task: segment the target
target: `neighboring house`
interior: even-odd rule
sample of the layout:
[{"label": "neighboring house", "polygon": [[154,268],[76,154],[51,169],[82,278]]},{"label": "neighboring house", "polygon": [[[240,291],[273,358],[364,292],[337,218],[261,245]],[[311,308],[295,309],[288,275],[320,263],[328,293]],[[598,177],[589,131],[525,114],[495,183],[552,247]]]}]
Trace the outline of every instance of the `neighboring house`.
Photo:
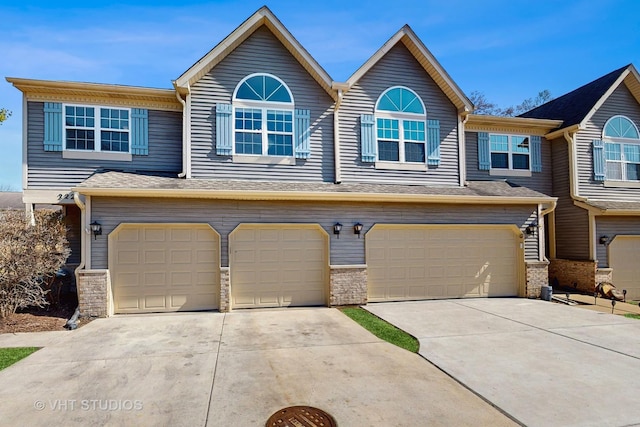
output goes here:
[{"label": "neighboring house", "polygon": [[551,145],[543,136],[559,126],[561,121],[474,116],[473,105],[408,26],[401,29],[345,82],[335,82],[266,7],[262,7],[174,82],[174,90],[8,78],[25,96],[24,163],[24,203],[63,203],[83,232],[73,256],[78,266],[78,290],[82,314],[102,316],[118,313],[316,305],[345,305],[381,301],[500,296],[537,297],[548,280],[544,217],[554,210]]},{"label": "neighboring house", "polygon": [[572,285],[590,292],[598,282],[610,281],[618,288],[627,290],[627,299],[640,299],[640,179],[640,78],[634,65],[628,65],[522,115],[527,118],[540,118],[562,120],[562,125],[545,136],[551,143],[553,163],[553,189],[551,194],[559,199],[557,209],[551,218],[549,230],[556,247],[551,247],[550,277],[565,285]]}]

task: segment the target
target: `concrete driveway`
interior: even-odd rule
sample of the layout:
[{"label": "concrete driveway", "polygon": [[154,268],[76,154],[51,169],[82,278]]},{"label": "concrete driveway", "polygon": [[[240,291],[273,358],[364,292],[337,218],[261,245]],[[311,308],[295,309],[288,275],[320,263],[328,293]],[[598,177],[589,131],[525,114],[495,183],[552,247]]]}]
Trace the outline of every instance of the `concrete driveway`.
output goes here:
[{"label": "concrete driveway", "polygon": [[70,425],[264,426],[268,417],[279,409],[293,405],[316,406],[332,414],[340,426],[490,425],[495,426],[515,425],[510,419],[419,356],[378,340],[338,311],[330,308],[238,311],[230,314],[210,313],[128,316],[97,320],[73,332],[45,334],[0,335],[0,347],[19,345],[45,345],[43,349],[0,372],[0,424],[37,426]]},{"label": "concrete driveway", "polygon": [[640,321],[537,300],[515,299],[471,299],[371,304],[366,309],[419,338],[420,354],[428,360],[520,423],[529,426],[623,426],[640,425],[640,393],[637,388],[640,375]]}]

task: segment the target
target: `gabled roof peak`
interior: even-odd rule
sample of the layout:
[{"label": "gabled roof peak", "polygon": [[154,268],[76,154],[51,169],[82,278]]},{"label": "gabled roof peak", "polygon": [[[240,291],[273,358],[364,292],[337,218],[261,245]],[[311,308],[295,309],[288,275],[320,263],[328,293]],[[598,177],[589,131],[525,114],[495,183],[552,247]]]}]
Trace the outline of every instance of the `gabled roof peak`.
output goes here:
[{"label": "gabled roof peak", "polygon": [[403,43],[408,50],[458,109],[459,112],[471,112],[473,109],[473,105],[463,92],[457,85],[433,55],[426,47],[408,24],[405,24],[352,75],[346,82],[349,88],[353,86],[377,63],[394,47],[399,43]]},{"label": "gabled roof peak", "polygon": [[309,53],[293,36],[267,6],[263,6],[253,14],[212,49],[174,81],[176,88],[185,88],[193,84],[204,76],[258,29],[265,25],[291,54],[332,98],[336,99],[336,95],[332,88],[332,80],[329,75]]},{"label": "gabled roof peak", "polygon": [[633,64],[628,64],[561,96],[520,115],[519,117],[528,118],[554,119],[563,121],[561,129],[577,125],[583,125],[621,83],[626,81],[636,99],[640,100],[640,78]]}]

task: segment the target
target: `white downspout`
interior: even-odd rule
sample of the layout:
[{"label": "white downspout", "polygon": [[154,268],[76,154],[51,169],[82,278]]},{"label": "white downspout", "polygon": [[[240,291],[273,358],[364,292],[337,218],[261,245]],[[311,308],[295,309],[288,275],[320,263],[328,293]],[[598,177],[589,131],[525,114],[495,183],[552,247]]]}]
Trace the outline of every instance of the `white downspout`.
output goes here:
[{"label": "white downspout", "polygon": [[464,187],[466,182],[466,144],[465,125],[469,118],[469,114],[465,112],[461,114],[458,114],[459,154],[458,158],[459,160],[459,167],[460,187]]},{"label": "white downspout", "polygon": [[[189,157],[188,152],[190,152],[190,142],[187,123],[189,120],[189,115],[187,111],[187,106],[186,102],[182,98],[179,92],[178,87],[175,81],[173,81],[173,85],[176,92],[175,93],[177,100],[181,103],[183,108],[182,113],[182,125],[183,129],[182,134],[182,172],[178,174],[178,178],[183,178],[189,175],[188,172],[189,167],[188,164]],[[191,88],[187,87],[188,92],[187,97],[189,96]]]},{"label": "white downspout", "polygon": [[337,184],[341,183],[341,161],[340,156],[339,117],[339,110],[343,97],[343,89],[338,89],[338,97],[335,104],[334,111],[334,159],[335,177],[334,182]]},{"label": "white downspout", "polygon": [[574,151],[575,143],[575,133],[570,136],[568,131],[564,131],[563,135],[568,144],[569,168],[569,173],[570,195],[573,200],[578,200],[586,203],[587,199],[579,196],[578,183],[577,184],[578,177],[576,176],[577,166],[577,159]]},{"label": "white downspout", "polygon": [[80,194],[78,192],[74,192],[74,202],[79,208],[81,212],[81,225],[80,223],[81,238],[80,263],[74,272],[77,285],[79,282],[79,271],[85,268],[85,263],[86,231],[86,207],[80,198]]},{"label": "white downspout", "polygon": [[[584,197],[579,196],[579,187],[578,182],[579,178],[576,173],[578,169],[577,162],[577,156],[574,150],[575,144],[575,133],[570,136],[568,131],[564,131],[563,135],[568,144],[569,166],[570,170],[569,174],[570,184],[570,196],[572,200],[574,200],[587,203],[588,199]],[[590,210],[588,213],[589,253],[590,260],[596,261],[596,233],[595,216]]]}]

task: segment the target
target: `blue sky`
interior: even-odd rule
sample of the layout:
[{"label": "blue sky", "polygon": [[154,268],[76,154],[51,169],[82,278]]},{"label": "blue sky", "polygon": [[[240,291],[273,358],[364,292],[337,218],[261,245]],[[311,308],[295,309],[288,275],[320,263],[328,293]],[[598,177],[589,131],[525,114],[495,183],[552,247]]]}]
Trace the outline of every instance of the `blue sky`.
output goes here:
[{"label": "blue sky", "polygon": [[[490,100],[503,107],[519,103],[545,89],[557,97],[628,63],[640,66],[640,3],[636,0],[488,0],[476,1],[442,0],[353,2],[325,0],[320,2],[274,1],[267,4],[289,30],[336,81],[344,81],[404,24],[409,24],[466,94],[479,89]],[[14,114],[0,128],[0,188],[21,189],[22,136],[21,93],[4,80],[6,76],[27,78],[107,83],[166,88],[181,74],[265,3],[261,1],[130,1],[121,3],[26,0],[0,5],[0,106],[12,110]]]}]

